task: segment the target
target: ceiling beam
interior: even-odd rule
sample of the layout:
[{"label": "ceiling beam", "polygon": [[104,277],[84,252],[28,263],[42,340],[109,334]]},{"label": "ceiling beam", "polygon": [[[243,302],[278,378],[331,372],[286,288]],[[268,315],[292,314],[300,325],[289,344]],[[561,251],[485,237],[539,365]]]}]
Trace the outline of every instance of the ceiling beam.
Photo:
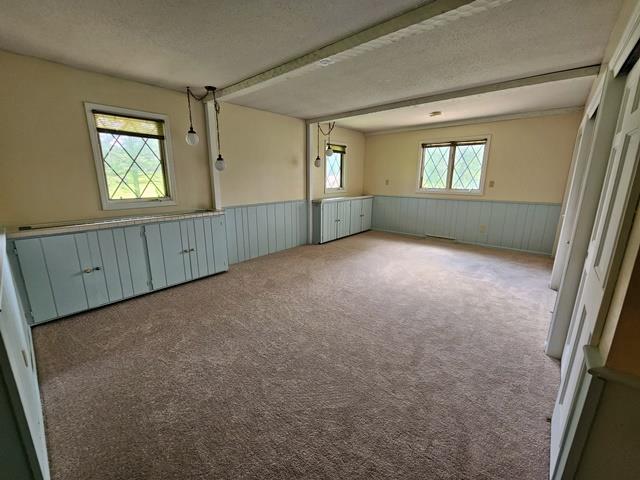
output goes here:
[{"label": "ceiling beam", "polygon": [[332,65],[337,62],[386,45],[411,35],[435,28],[452,21],[510,2],[512,0],[434,0],[432,2],[351,35],[311,52],[218,90],[217,99],[228,101],[235,97],[258,90],[277,82]]},{"label": "ceiling beam", "polygon": [[559,71],[545,74],[527,77],[458,90],[424,96],[372,106],[364,108],[336,113],[306,120],[307,123],[313,123],[337,120],[339,119],[418,105],[440,101],[482,94],[558,81],[593,76],[597,76],[600,70],[600,64],[591,66]]}]

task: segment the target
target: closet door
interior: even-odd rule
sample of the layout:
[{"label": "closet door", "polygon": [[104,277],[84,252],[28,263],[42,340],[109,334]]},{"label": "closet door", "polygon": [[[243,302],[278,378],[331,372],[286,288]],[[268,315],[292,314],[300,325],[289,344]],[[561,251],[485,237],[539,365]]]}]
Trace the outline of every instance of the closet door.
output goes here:
[{"label": "closet door", "polygon": [[166,276],[167,285],[174,285],[186,281],[185,256],[188,262],[188,247],[186,253],[183,244],[180,222],[164,222],[159,224]]},{"label": "closet door", "polygon": [[109,299],[104,271],[103,263],[96,231],[84,233],[75,234],[75,238],[86,295],[88,306],[92,308],[109,303]]},{"label": "closet door", "polygon": [[362,211],[362,231],[370,230],[372,225],[372,214],[373,198],[368,198],[363,200]]},{"label": "closet door", "polygon": [[351,200],[350,227],[349,233],[354,234],[358,233],[362,231],[363,200],[359,199],[355,200]]},{"label": "closet door", "polygon": [[88,308],[87,297],[83,280],[83,274],[73,234],[44,237],[41,240],[49,276],[57,309],[59,316],[65,316]]}]

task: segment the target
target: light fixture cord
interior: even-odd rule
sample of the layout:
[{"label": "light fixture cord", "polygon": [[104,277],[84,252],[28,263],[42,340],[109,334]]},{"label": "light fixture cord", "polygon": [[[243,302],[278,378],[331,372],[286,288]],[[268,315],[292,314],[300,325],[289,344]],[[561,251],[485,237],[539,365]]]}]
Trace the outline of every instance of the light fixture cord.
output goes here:
[{"label": "light fixture cord", "polygon": [[329,122],[328,125],[328,132],[325,133],[321,126],[320,127],[320,123],[318,123],[318,127],[320,131],[324,136],[328,137],[328,146],[330,146],[330,135],[333,130],[335,126],[335,121],[333,122]]},{"label": "light fixture cord", "polygon": [[190,101],[190,98],[192,94],[190,90],[190,87],[187,87],[187,88],[188,107],[190,126],[190,131],[193,130],[192,117],[192,113]]},{"label": "light fixture cord", "polygon": [[320,125],[318,122],[317,126],[318,130],[317,135],[317,157],[319,157],[320,133]]},{"label": "light fixture cord", "polygon": [[216,92],[217,91],[213,90],[213,98],[214,106],[216,121],[216,125],[217,143],[219,156],[221,156],[220,136],[219,129],[219,124],[218,117],[220,110],[220,106],[216,98]]}]

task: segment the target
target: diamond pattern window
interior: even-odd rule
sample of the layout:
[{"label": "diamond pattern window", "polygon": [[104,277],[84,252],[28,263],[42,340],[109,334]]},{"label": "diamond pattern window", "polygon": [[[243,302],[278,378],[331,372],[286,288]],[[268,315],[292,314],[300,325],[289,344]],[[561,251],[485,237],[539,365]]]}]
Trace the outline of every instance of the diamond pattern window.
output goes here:
[{"label": "diamond pattern window", "polygon": [[422,153],[419,186],[420,190],[434,192],[457,193],[482,193],[484,174],[486,162],[486,153],[487,139],[467,141],[454,141],[422,145]]},{"label": "diamond pattern window", "polygon": [[325,155],[325,191],[340,191],[344,189],[344,158],[346,154],[346,146],[342,145],[330,144],[329,145],[333,151],[333,155]]},{"label": "diamond pattern window", "polygon": [[100,108],[101,106],[86,107],[90,127],[103,205],[106,209],[139,207],[144,206],[158,206],[160,202],[173,204],[171,175],[165,131],[168,131],[166,117],[121,109]]}]

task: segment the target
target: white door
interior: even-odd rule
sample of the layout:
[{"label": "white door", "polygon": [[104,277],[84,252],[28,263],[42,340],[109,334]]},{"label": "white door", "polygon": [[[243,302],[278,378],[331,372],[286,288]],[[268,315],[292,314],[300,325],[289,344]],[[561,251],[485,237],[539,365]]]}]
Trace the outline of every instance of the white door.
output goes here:
[{"label": "white door", "polygon": [[560,447],[564,437],[577,389],[585,372],[583,346],[588,345],[597,345],[603,322],[608,310],[610,299],[616,281],[620,263],[638,202],[640,182],[637,178],[638,158],[640,151],[640,94],[639,90],[640,62],[630,72],[627,79],[604,182],[582,276],[561,361],[561,384],[552,419],[551,446],[551,475],[555,472]]},{"label": "white door", "polygon": [[580,206],[580,200],[583,187],[584,176],[588,163],[589,152],[590,152],[597,112],[590,118],[586,114],[578,132],[575,151],[574,165],[570,183],[568,188],[567,199],[562,219],[562,225],[560,233],[549,287],[557,291],[561,283],[562,275],[564,271],[571,243],[571,236],[575,223],[576,216]]},{"label": "white door", "polygon": [[594,227],[600,196],[606,176],[607,167],[620,113],[622,98],[628,77],[622,76],[615,78],[611,72],[607,72],[604,76],[602,99],[599,105],[593,136],[588,157],[588,162],[580,190],[580,196],[571,231],[569,236],[570,248],[568,249],[560,284],[545,345],[545,352],[552,357],[561,358],[566,341],[584,267],[592,231]]}]

